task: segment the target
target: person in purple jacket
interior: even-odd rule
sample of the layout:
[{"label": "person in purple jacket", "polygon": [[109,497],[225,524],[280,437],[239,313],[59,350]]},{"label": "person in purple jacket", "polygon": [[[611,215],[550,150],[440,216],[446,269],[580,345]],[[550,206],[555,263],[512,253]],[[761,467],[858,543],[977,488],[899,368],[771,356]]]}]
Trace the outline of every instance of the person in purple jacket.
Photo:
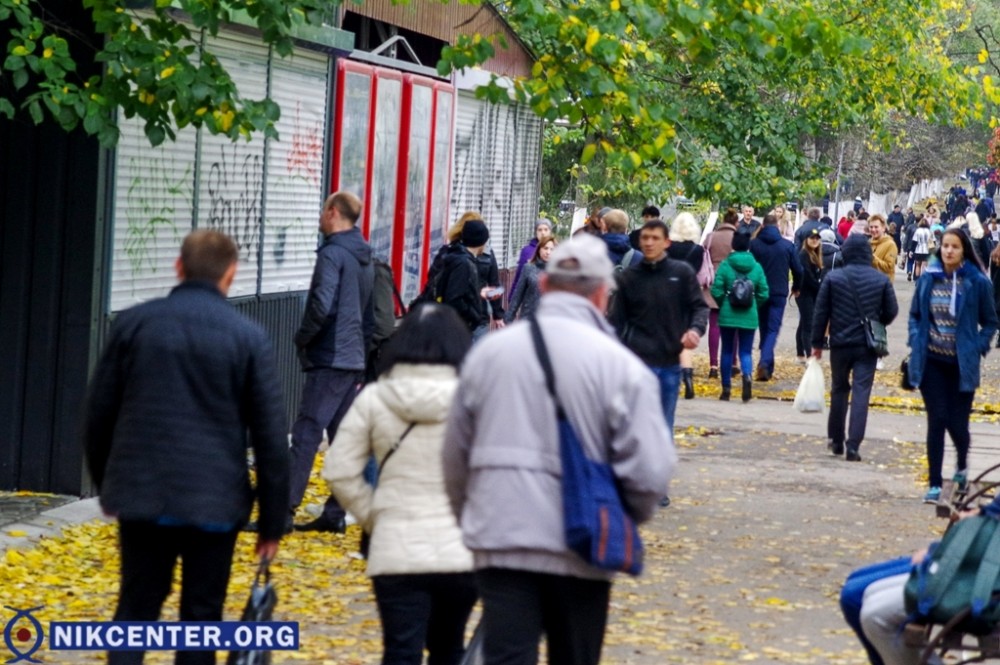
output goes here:
[{"label": "person in purple jacket", "polygon": [[553,235],[551,221],[540,217],[535,223],[534,237],[521,249],[515,275],[511,285],[510,294],[514,293],[523,269],[524,265],[532,260],[539,242],[544,238]]}]

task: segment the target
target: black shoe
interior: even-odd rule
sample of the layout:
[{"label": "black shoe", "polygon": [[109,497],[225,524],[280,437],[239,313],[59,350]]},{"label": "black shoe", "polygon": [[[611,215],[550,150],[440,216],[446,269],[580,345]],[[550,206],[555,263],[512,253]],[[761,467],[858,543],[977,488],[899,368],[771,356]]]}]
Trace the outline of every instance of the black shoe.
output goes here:
[{"label": "black shoe", "polygon": [[324,515],[322,515],[307,523],[294,525],[295,531],[309,531],[338,533],[343,534],[346,530],[345,516],[341,516],[336,519],[328,517]]},{"label": "black shoe", "polygon": [[720,401],[730,401],[730,388],[722,388],[721,392],[719,397]]},{"label": "black shoe", "polygon": [[763,382],[769,381],[771,377],[771,373],[763,366],[758,366],[756,372],[755,380]]},{"label": "black shoe", "polygon": [[693,380],[693,369],[687,368],[682,369],[682,373],[684,388],[684,399],[693,399],[695,395]]},{"label": "black shoe", "polygon": [[828,447],[829,451],[835,456],[840,456],[844,454],[844,447],[842,443],[829,442]]},{"label": "black shoe", "polygon": [[752,382],[750,376],[742,376],[742,401],[745,403],[751,400],[752,396]]},{"label": "black shoe", "polygon": [[845,457],[846,461],[853,462],[858,462],[863,461],[856,448],[848,448]]},{"label": "black shoe", "polygon": [[[256,521],[250,521],[241,529],[246,532],[256,533],[259,532],[259,523]],[[284,532],[285,535],[290,534],[293,530],[293,520],[290,515],[286,520]]]},{"label": "black shoe", "polygon": [[659,502],[659,506],[665,508],[665,507],[669,507],[671,503],[669,496],[663,496]]},{"label": "black shoe", "polygon": [[715,379],[719,378],[719,371],[717,367],[711,367],[710,370],[708,377],[710,379]]}]

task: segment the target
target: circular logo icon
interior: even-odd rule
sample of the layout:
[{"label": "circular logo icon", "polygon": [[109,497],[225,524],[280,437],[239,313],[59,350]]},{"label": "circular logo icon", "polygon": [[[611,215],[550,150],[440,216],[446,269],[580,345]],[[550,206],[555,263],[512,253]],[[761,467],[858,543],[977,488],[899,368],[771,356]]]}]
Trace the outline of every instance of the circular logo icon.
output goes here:
[{"label": "circular logo icon", "polygon": [[[12,610],[15,614],[7,623],[3,632],[5,644],[14,657],[6,661],[7,664],[25,661],[32,663],[41,663],[42,661],[30,657],[42,646],[44,639],[44,633],[42,625],[31,613],[40,610],[43,606],[27,609],[19,609],[5,605],[6,609]],[[23,621],[27,622],[29,626],[22,625],[15,630],[16,624]],[[33,640],[32,644],[26,644]]]}]

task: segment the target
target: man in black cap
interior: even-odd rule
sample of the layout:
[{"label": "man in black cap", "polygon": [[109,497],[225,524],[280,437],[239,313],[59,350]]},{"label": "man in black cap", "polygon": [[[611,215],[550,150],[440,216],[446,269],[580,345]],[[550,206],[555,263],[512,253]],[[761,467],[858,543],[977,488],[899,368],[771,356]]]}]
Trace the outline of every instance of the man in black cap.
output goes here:
[{"label": "man in black cap", "polygon": [[486,224],[481,220],[468,220],[463,227],[459,242],[450,246],[445,254],[439,290],[442,303],[453,307],[472,332],[483,328],[488,321],[481,303],[483,296],[481,292],[484,285],[480,284],[475,258],[483,253],[490,236]]}]

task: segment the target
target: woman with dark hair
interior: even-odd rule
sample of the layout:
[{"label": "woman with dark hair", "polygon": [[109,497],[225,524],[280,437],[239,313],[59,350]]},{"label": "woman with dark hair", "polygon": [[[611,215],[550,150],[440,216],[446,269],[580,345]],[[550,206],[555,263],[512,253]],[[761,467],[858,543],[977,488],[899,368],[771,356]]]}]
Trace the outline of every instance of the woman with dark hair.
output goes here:
[{"label": "woman with dark hair", "polygon": [[824,266],[821,237],[819,229],[814,229],[806,236],[799,254],[799,261],[803,268],[803,275],[800,285],[800,290],[796,300],[800,316],[800,320],[796,333],[797,359],[804,364],[811,353],[812,345],[811,340],[813,316],[817,297],[824,272]]},{"label": "woman with dark hair", "polygon": [[548,236],[541,239],[537,245],[530,262],[525,265],[521,278],[511,298],[505,317],[505,322],[510,324],[516,317],[525,318],[529,316],[535,311],[541,296],[539,285],[539,277],[544,270],[552,251],[558,243],[554,237]]},{"label": "woman with dark hair", "polygon": [[957,453],[956,484],[967,482],[967,461],[970,444],[969,421],[974,394],[980,383],[980,361],[988,352],[997,329],[997,319],[991,283],[984,273],[969,236],[959,229],[948,229],[942,235],[941,246],[917,282],[909,317],[909,380],[919,389],[924,400],[927,417],[927,451],[929,470],[929,488],[924,501],[936,502],[941,494],[945,431],[949,433]]},{"label": "woman with dark hair", "polygon": [[[323,477],[337,498],[370,536],[367,574],[371,577],[383,631],[383,665],[421,663],[424,648],[430,653],[429,662],[438,665],[457,665],[463,656],[465,625],[477,597],[471,554],[463,544],[461,532],[445,492],[441,456],[446,418],[458,384],[458,367],[472,344],[469,329],[451,307],[432,303],[419,305],[408,314],[387,346],[378,381],[366,387],[356,398],[339,427],[324,461]],[[379,465],[378,486],[373,488],[364,478],[365,465],[373,454]]]}]

